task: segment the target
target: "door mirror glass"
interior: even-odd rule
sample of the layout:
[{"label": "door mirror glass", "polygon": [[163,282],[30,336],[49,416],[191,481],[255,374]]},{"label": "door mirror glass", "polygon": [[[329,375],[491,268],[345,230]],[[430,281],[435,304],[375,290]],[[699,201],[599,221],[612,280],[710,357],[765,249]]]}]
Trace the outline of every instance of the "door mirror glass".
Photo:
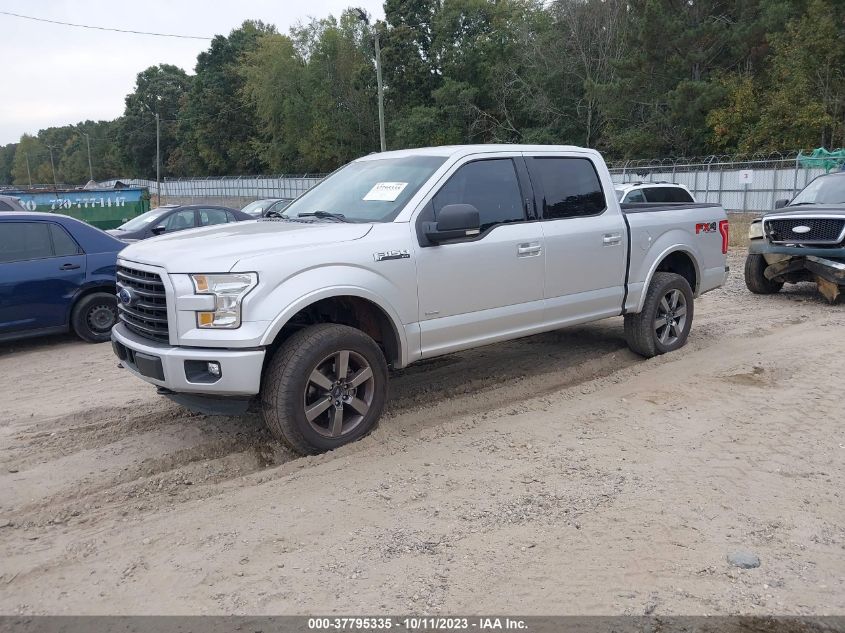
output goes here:
[{"label": "door mirror glass", "polygon": [[426,224],[425,231],[426,235],[431,242],[436,243],[460,238],[471,237],[480,233],[480,215],[478,209],[470,204],[451,204],[442,207],[439,213],[437,222],[430,222]]},{"label": "door mirror glass", "polygon": [[160,235],[166,231],[166,228],[164,224],[159,224],[151,228],[151,232],[155,235]]},{"label": "door mirror glass", "polygon": [[789,201],[788,199],[780,199],[775,202],[775,208],[778,209],[786,207],[788,205]]}]

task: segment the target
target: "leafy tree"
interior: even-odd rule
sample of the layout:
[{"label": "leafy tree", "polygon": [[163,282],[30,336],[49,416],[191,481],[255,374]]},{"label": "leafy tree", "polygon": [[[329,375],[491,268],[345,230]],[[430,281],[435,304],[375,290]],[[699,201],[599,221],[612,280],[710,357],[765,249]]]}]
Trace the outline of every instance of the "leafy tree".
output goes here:
[{"label": "leafy tree", "polygon": [[125,100],[125,111],[117,126],[116,137],[122,159],[130,170],[139,177],[154,178],[156,173],[156,131],[155,112],[160,115],[160,146],[163,175],[167,175],[168,159],[178,146],[178,141],[174,122],[179,115],[182,100],[190,88],[190,78],[183,70],[173,65],[161,64],[147,69],[138,74],[135,89]]},{"label": "leafy tree", "polygon": [[262,158],[273,171],[330,171],[341,164],[378,148],[378,128],[375,77],[371,56],[371,43],[363,25],[353,11],[346,11],[338,21],[333,18],[316,20],[292,30],[290,37],[273,34],[266,35],[255,52],[247,55],[243,65],[244,93],[255,108],[262,125],[262,141],[256,144]]},{"label": "leafy tree", "polygon": [[231,173],[254,173],[262,170],[263,164],[254,147],[258,139],[258,124],[253,103],[243,99],[243,76],[240,70],[242,58],[257,48],[263,36],[276,33],[275,27],[256,21],[246,21],[227,36],[218,35],[213,39],[209,50],[201,53],[197,58],[196,73],[180,114],[179,136],[183,150],[181,158],[184,162],[182,169],[193,169],[205,174],[216,175]]},{"label": "leafy tree", "polygon": [[[709,113],[707,121],[711,129],[713,145],[720,148],[735,148],[742,152],[769,151],[792,151],[820,146],[835,147],[845,143],[845,26],[832,0],[809,0],[804,12],[796,14],[787,21],[785,30],[769,34],[766,40],[771,52],[767,60],[766,71],[756,74],[731,75],[723,79],[727,94],[726,102]],[[788,9],[776,4],[777,15],[782,15]]]},{"label": "leafy tree", "polygon": [[12,184],[12,170],[15,154],[17,147],[17,143],[10,143],[0,147],[0,185],[8,185]]}]

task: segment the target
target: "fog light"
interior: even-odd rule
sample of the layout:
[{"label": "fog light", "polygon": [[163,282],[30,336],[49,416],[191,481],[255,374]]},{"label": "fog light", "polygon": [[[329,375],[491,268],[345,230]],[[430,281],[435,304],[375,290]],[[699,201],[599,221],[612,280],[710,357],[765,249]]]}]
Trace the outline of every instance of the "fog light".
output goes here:
[{"label": "fog light", "polygon": [[221,376],[221,368],[219,362],[208,362],[207,366],[207,370],[210,375],[217,377]]}]

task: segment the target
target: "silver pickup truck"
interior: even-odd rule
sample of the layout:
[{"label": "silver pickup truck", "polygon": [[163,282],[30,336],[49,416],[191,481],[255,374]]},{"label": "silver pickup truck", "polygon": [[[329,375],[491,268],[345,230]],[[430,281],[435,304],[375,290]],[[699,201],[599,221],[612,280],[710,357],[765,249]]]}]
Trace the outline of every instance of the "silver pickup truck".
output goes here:
[{"label": "silver pickup truck", "polygon": [[186,407],[209,413],[242,413],[257,395],[264,419],[275,436],[302,453],[326,451],[362,437],[377,424],[387,397],[388,371],[423,359],[622,314],[630,348],[647,358],[683,347],[693,320],[693,299],[725,281],[728,226],[723,208],[706,204],[618,204],[608,169],[597,151],[567,146],[478,145],[428,148],[373,154],[351,162],[295,201],[279,217],[175,233],[128,246],[120,255],[117,274],[120,321],[112,331],[114,350],[125,368]]}]

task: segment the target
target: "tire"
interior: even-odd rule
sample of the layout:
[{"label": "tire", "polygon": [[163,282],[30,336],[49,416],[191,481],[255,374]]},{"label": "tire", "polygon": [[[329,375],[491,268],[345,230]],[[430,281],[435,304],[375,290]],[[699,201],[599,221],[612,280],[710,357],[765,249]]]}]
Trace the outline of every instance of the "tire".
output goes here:
[{"label": "tire", "polygon": [[640,355],[649,358],[679,349],[686,343],[694,315],[694,303],[692,290],[686,279],[677,274],[665,272],[656,272],[653,277],[649,286],[642,311],[636,314],[626,314],[624,318],[624,327],[626,339],[631,350]]},{"label": "tire", "polygon": [[754,294],[773,294],[778,292],[783,288],[784,282],[777,282],[766,278],[764,272],[768,265],[762,255],[758,254],[749,254],[746,259],[744,270],[744,277],[747,288]]},{"label": "tire", "polygon": [[117,302],[114,294],[103,292],[97,292],[82,297],[73,308],[71,316],[71,326],[74,332],[85,341],[93,343],[102,343],[110,340],[111,329],[117,321],[118,315]]},{"label": "tire", "polygon": [[[264,372],[260,399],[262,416],[273,435],[297,453],[313,454],[334,449],[362,438],[375,428],[386,402],[388,376],[387,363],[381,350],[372,338],[352,327],[334,324],[320,324],[299,331],[282,344],[270,360]],[[346,364],[345,380],[338,385],[338,367],[342,368]]]}]

